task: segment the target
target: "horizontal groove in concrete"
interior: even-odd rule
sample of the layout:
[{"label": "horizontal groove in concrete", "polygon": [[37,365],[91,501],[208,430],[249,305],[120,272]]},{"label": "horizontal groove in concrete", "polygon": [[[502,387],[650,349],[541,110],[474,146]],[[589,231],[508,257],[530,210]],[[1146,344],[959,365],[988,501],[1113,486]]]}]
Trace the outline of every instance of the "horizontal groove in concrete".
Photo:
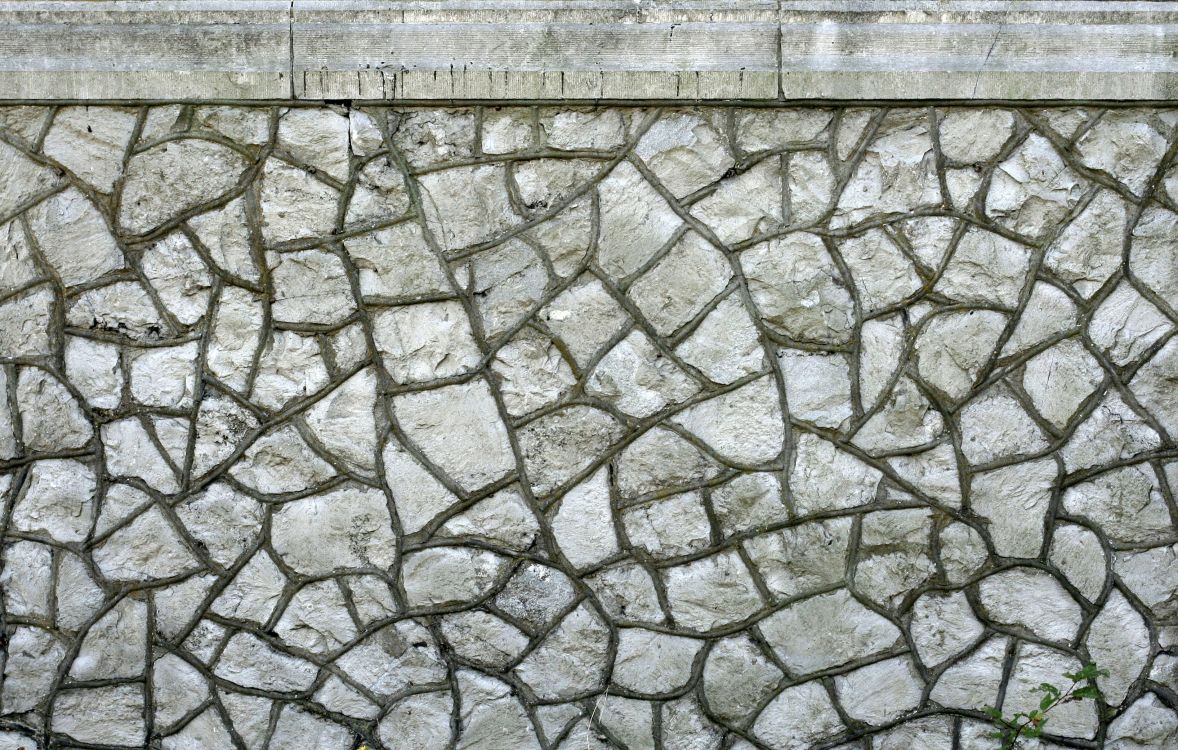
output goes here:
[{"label": "horizontal groove in concrete", "polygon": [[1178,2],[935,0],[925,2],[716,0],[232,0],[39,0],[31,2],[0,2],[0,99],[125,100],[346,100],[379,101],[518,100],[586,101],[609,100],[852,100],[1167,101],[1178,99]]}]

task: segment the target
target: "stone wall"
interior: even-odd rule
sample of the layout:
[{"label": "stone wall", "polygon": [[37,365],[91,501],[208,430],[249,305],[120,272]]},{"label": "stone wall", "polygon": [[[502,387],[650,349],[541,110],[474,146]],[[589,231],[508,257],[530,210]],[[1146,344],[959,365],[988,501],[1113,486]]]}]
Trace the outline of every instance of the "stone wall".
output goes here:
[{"label": "stone wall", "polygon": [[1171,748],[1178,746],[1178,445],[1178,112],[1173,109],[658,107],[287,108],[189,104],[148,107],[0,107],[0,478],[4,657],[0,697],[0,747],[304,748],[650,750],[994,748],[981,708],[1028,709],[1036,686],[1093,659],[1107,669],[1100,702],[1071,703],[1052,714],[1044,747]]}]

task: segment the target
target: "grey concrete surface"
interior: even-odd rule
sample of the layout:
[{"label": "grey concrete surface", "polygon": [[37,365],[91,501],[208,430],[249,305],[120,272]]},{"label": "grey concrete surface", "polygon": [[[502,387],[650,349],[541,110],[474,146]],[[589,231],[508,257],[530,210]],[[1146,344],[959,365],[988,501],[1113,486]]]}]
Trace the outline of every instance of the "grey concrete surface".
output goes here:
[{"label": "grey concrete surface", "polygon": [[56,0],[0,3],[0,99],[141,100],[645,100],[935,99],[940,100],[1170,100],[1178,94],[1178,2],[770,2],[570,0],[380,0],[142,0],[135,2]]}]

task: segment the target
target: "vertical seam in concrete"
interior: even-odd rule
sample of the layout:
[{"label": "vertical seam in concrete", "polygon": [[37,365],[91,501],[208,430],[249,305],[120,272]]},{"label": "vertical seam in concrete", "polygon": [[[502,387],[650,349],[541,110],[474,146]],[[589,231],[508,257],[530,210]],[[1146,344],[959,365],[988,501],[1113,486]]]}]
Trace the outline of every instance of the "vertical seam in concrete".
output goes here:
[{"label": "vertical seam in concrete", "polygon": [[783,39],[783,13],[781,0],[777,0],[776,27],[776,47],[775,51],[777,82],[777,97],[779,101],[784,100],[783,63],[783,55],[782,51]]},{"label": "vertical seam in concrete", "polygon": [[288,15],[288,55],[289,93],[292,100],[296,98],[294,71],[295,66],[294,53],[294,33],[293,29],[295,0],[290,0]]}]

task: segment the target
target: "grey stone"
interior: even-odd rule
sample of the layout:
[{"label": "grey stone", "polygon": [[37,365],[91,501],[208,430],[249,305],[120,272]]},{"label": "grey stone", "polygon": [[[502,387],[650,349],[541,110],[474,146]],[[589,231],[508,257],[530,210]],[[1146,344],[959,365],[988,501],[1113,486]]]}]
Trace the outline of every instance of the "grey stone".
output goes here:
[{"label": "grey stone", "polygon": [[852,300],[838,271],[822,242],[817,236],[805,233],[795,233],[754,246],[740,254],[740,260],[750,293],[763,322],[774,331],[802,341],[830,344],[844,343],[849,339],[853,315]]},{"label": "grey stone", "polygon": [[761,621],[759,627],[766,640],[784,664],[795,673],[803,675],[841,665],[854,660],[889,651],[900,641],[900,631],[893,623],[857,602],[845,588],[830,593],[817,595],[786,607]]},{"label": "grey stone", "polygon": [[828,694],[820,682],[812,681],[787,688],[779,693],[759,714],[752,728],[754,736],[773,747],[785,750],[802,750],[840,733],[844,726]]},{"label": "grey stone", "polygon": [[166,142],[136,154],[127,162],[121,194],[119,223],[132,233],[145,233],[203,204],[228,193],[234,188],[247,165],[241,155],[225,146],[200,139],[190,138]]},{"label": "grey stone", "polygon": [[393,410],[406,435],[437,465],[466,490],[475,490],[515,470],[515,459],[512,455],[507,432],[500,419],[489,388],[484,380],[472,380],[467,383],[442,387],[435,390],[404,394],[393,399]]},{"label": "grey stone", "polygon": [[396,558],[395,539],[384,494],[375,490],[347,487],[285,504],[274,514],[275,524],[272,530],[274,549],[284,562],[305,575],[327,575],[344,570],[366,568],[388,569]]},{"label": "grey stone", "polygon": [[1012,628],[1023,628],[1041,638],[1059,642],[1068,642],[1074,638],[1081,624],[1082,612],[1079,606],[1058,581],[1048,573],[1029,567],[1016,567],[992,574],[981,581],[978,587],[979,601],[986,614],[993,622]]},{"label": "grey stone", "polygon": [[735,552],[721,552],[667,569],[662,575],[671,614],[679,625],[697,632],[704,632],[748,618],[762,606],[762,600],[744,563]]},{"label": "grey stone", "polygon": [[876,725],[889,723],[914,710],[920,705],[924,685],[909,657],[896,657],[861,667],[835,679],[835,686],[841,702],[845,704],[848,715],[857,720]]}]

